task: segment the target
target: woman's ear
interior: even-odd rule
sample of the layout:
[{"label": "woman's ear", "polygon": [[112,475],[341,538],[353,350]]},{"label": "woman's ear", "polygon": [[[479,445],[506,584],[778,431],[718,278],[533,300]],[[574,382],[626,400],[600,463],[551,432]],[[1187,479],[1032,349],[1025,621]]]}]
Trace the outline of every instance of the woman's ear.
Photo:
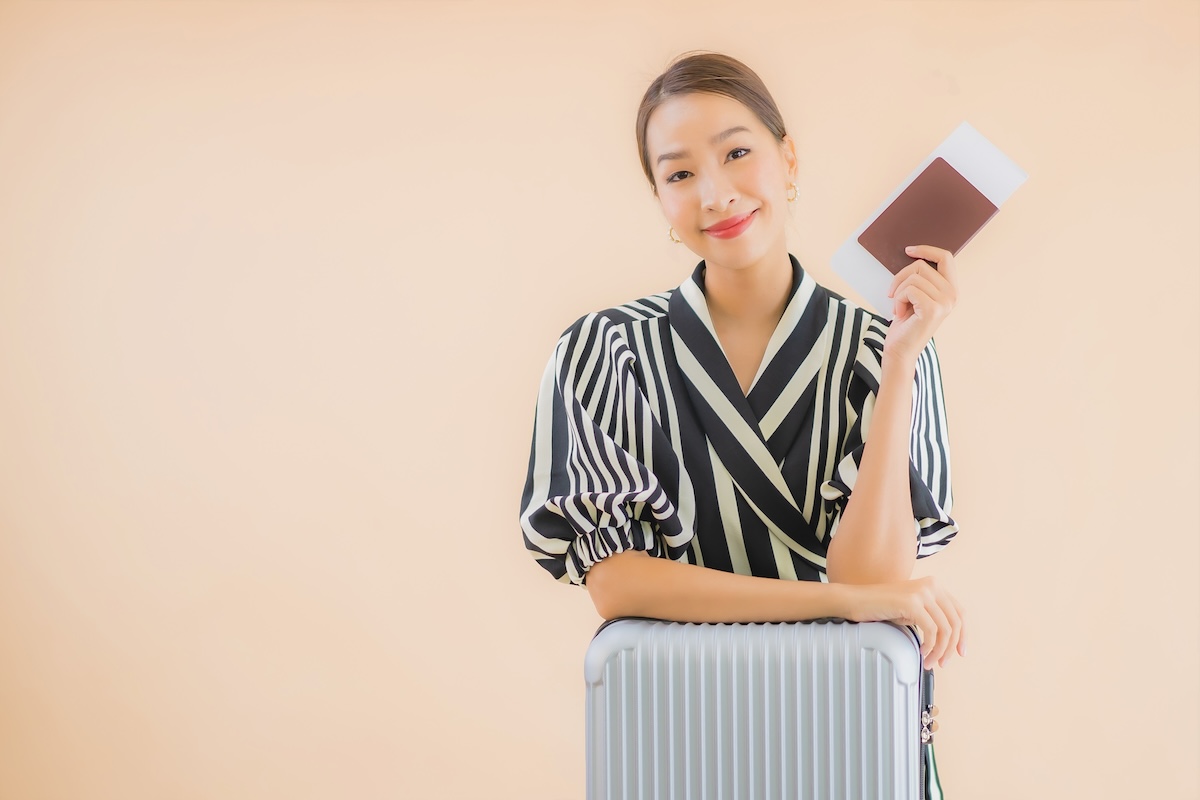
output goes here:
[{"label": "woman's ear", "polygon": [[795,181],[798,175],[798,160],[796,154],[794,141],[789,133],[785,135],[780,143],[783,157],[787,166],[789,181]]}]

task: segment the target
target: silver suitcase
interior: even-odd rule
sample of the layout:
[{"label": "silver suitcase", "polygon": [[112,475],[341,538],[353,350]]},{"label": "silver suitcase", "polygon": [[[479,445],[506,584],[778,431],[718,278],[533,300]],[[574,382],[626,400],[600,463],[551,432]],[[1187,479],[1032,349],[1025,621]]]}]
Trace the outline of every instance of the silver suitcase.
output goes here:
[{"label": "silver suitcase", "polygon": [[890,622],[858,623],[836,618],[784,623],[686,623],[626,616],[603,623],[585,653],[587,800],[926,800],[926,744],[931,740],[932,670],[923,670],[915,628]]}]

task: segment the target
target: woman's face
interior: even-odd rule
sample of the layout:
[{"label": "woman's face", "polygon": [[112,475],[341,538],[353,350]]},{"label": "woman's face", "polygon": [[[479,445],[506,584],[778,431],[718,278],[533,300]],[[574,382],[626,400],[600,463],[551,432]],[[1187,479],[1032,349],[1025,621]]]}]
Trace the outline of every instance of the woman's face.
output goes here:
[{"label": "woman's face", "polygon": [[[795,173],[794,145],[788,136],[783,148],[750,109],[730,97],[706,93],[693,93],[669,99],[653,111],[647,125],[646,143],[658,197],[667,220],[683,243],[707,262],[734,269],[760,263],[774,250],[786,247],[787,194]],[[733,237],[719,237],[709,226],[750,213],[750,221]]]}]

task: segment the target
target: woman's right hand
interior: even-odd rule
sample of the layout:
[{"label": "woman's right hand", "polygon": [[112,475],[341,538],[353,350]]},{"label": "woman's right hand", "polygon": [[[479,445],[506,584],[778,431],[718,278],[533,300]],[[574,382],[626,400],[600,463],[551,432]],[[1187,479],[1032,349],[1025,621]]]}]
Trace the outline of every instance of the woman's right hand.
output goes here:
[{"label": "woman's right hand", "polygon": [[846,584],[852,591],[845,618],[855,622],[887,621],[916,626],[920,632],[921,651],[924,668],[931,668],[934,662],[943,667],[955,649],[965,657],[965,632],[963,620],[964,612],[957,600],[930,575],[912,580],[873,584]]}]

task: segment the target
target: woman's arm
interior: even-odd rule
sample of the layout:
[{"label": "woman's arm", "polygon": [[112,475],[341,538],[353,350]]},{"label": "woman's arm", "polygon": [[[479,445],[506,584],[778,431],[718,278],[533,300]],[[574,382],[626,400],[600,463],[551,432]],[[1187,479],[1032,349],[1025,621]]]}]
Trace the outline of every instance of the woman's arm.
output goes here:
[{"label": "woman's arm", "polygon": [[651,556],[643,551],[629,550],[606,557],[590,567],[584,583],[599,614],[606,620],[622,616],[640,616],[684,622],[785,622],[820,618],[849,616],[852,587],[814,581],[795,581],[743,575]]},{"label": "woman's arm", "polygon": [[840,520],[827,548],[827,575],[831,583],[880,583],[910,579],[916,559],[917,544],[910,489],[910,443],[912,388],[916,366],[915,357],[890,354],[882,360],[880,382],[854,488],[841,512]]},{"label": "woman's arm", "polygon": [[890,620],[919,627],[922,653],[926,668],[945,661],[955,649],[965,655],[965,638],[961,610],[956,599],[931,577],[865,586],[749,576],[650,556],[644,551],[630,550],[613,554],[591,565],[583,583],[603,619],[636,616],[685,622],[789,622],[831,617],[860,622]]},{"label": "woman's arm", "polygon": [[894,317],[889,323],[880,364],[880,378],[870,428],[866,436],[854,487],[827,548],[827,576],[831,582],[876,583],[910,579],[918,551],[917,524],[913,516],[909,460],[913,382],[917,363],[940,323],[957,303],[957,266],[951,251],[927,245],[915,245],[904,249],[915,260],[895,274],[888,295],[893,298]]}]

